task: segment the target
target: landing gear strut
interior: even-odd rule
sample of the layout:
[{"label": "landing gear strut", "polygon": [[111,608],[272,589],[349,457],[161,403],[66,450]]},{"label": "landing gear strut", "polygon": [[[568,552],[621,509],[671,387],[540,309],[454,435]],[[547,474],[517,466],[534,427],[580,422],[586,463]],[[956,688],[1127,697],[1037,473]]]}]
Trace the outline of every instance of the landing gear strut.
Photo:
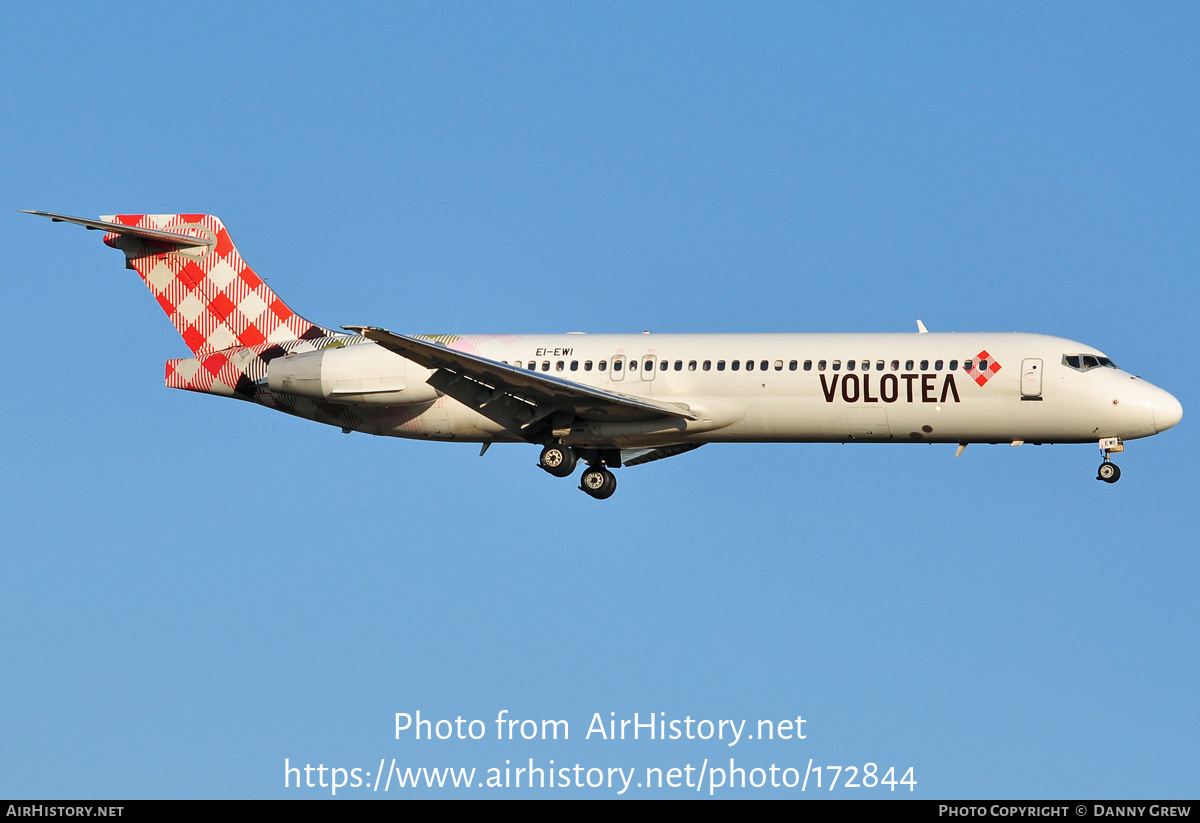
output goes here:
[{"label": "landing gear strut", "polygon": [[574,451],[568,447],[551,444],[542,449],[538,466],[556,477],[567,477],[571,475],[576,467],[577,457]]},{"label": "landing gear strut", "polygon": [[1122,441],[1118,438],[1104,438],[1099,441],[1100,449],[1104,460],[1098,469],[1097,479],[1111,484],[1117,482],[1121,475],[1119,467],[1110,461],[1109,453],[1121,453],[1124,449]]},{"label": "landing gear strut", "polygon": [[606,499],[614,493],[616,488],[616,478],[608,469],[601,465],[593,465],[582,473],[580,489],[596,499]]}]

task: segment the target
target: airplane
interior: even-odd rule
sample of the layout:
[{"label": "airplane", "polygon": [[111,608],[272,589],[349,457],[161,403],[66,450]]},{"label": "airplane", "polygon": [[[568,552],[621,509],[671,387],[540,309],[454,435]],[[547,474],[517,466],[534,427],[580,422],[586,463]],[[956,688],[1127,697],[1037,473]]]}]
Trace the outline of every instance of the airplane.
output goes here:
[{"label": "airplane", "polygon": [[584,462],[579,488],[595,499],[609,498],[617,486],[612,470],[676,456],[710,443],[814,442],[957,443],[956,457],[971,443],[1097,443],[1102,455],[1096,479],[1114,484],[1121,472],[1110,456],[1123,451],[1125,441],[1159,434],[1181,422],[1183,406],[1169,392],[1121,369],[1095,347],[1058,337],[1025,333],[930,333],[919,319],[916,333],[756,334],[400,334],[375,326],[322,327],[293,312],[243,260],[220,218],[202,214],[103,216],[95,220],[31,210],[27,213],[103,231],[106,245],[123,251],[194,355],[165,362],[167,387],[231,397],[354,432],[396,437],[482,444],[481,455],[494,443],[527,443],[541,446],[538,466],[556,477],[568,477]]}]

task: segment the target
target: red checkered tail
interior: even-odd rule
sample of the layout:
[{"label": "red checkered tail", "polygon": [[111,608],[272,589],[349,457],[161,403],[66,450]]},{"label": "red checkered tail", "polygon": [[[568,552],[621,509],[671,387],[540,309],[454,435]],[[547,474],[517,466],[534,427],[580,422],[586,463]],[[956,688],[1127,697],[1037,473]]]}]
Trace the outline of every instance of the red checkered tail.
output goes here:
[{"label": "red checkered tail", "polygon": [[193,353],[200,356],[235,347],[321,338],[337,334],[308,321],[291,310],[243,260],[219,217],[199,214],[102,216],[99,221],[41,212],[30,212],[60,222],[70,222],[105,232],[104,243],[125,252],[128,267],[137,271]]}]

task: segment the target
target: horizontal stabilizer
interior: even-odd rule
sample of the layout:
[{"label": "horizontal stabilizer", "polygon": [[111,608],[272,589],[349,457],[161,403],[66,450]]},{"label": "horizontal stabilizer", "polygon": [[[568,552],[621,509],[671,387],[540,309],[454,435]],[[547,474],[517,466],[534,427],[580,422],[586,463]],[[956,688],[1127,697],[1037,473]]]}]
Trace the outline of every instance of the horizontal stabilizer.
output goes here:
[{"label": "horizontal stabilizer", "polygon": [[21,212],[49,218],[54,222],[65,222],[83,226],[90,230],[97,230],[112,234],[130,236],[166,246],[181,248],[195,248],[210,247],[216,244],[216,238],[196,229],[180,229],[181,233],[124,225],[119,223],[75,217],[40,211],[17,210]]}]

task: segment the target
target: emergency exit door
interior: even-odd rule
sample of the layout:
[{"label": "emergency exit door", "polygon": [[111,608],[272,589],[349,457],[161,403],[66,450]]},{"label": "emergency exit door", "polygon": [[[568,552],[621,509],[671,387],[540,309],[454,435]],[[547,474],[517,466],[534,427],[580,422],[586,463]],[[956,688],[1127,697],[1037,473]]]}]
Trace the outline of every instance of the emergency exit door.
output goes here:
[{"label": "emergency exit door", "polygon": [[1043,360],[1030,358],[1022,361],[1021,378],[1021,399],[1041,399],[1042,389],[1042,382]]}]

